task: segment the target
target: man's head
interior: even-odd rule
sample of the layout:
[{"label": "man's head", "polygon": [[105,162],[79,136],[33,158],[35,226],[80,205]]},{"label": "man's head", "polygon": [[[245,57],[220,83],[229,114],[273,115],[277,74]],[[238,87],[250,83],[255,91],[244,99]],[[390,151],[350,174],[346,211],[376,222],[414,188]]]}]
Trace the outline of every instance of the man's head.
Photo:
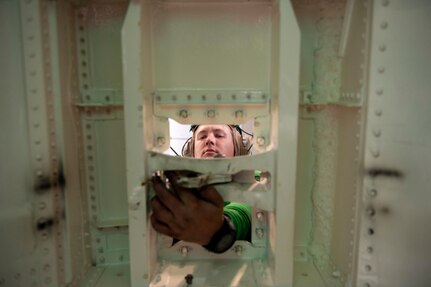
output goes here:
[{"label": "man's head", "polygon": [[190,140],[184,145],[182,152],[183,156],[202,158],[225,157],[230,157],[249,154],[249,150],[243,142],[243,138],[239,131],[239,129],[232,125],[200,125],[196,126],[192,126],[192,130],[193,134]]}]

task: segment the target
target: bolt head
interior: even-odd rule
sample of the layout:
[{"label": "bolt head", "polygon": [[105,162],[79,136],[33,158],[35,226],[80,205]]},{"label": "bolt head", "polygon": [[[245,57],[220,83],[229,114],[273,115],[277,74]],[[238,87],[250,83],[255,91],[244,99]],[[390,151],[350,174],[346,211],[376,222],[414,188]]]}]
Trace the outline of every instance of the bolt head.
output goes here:
[{"label": "bolt head", "polygon": [[238,118],[242,118],[243,116],[243,111],[241,110],[239,110],[235,112],[235,117]]},{"label": "bolt head", "polygon": [[184,119],[188,117],[188,111],[186,110],[182,110],[179,112],[179,116]]},{"label": "bolt head", "polygon": [[257,144],[260,146],[264,146],[265,144],[265,138],[263,137],[258,137],[257,140]]},{"label": "bolt head", "polygon": [[163,146],[166,142],[166,141],[165,137],[158,137],[157,140],[157,145],[159,146]]}]

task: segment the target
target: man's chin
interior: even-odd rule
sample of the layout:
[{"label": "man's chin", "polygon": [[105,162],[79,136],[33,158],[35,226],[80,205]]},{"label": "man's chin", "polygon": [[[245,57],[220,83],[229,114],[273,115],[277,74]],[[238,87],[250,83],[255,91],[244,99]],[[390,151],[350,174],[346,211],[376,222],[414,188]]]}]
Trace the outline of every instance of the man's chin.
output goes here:
[{"label": "man's chin", "polygon": [[207,152],[205,152],[202,156],[202,158],[213,158],[217,156],[218,154],[217,152],[209,151]]}]

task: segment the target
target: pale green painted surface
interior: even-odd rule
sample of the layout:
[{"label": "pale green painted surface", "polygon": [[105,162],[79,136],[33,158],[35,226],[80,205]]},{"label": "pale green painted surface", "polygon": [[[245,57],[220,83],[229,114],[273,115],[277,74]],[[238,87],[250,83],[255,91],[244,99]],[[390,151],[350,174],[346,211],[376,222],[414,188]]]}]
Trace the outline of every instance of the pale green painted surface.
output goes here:
[{"label": "pale green painted surface", "polygon": [[194,4],[163,4],[153,10],[154,24],[152,39],[154,43],[153,47],[155,83],[158,89],[254,89],[268,90],[269,86],[270,68],[271,24],[270,20],[271,12],[269,5],[262,3],[247,5],[240,3],[229,3],[229,5],[217,3]]}]

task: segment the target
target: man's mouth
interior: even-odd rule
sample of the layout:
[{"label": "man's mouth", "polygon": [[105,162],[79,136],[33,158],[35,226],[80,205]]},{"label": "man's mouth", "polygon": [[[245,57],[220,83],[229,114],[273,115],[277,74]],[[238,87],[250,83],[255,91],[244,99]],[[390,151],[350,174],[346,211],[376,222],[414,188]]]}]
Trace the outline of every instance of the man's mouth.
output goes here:
[{"label": "man's mouth", "polygon": [[203,154],[204,155],[211,155],[219,153],[215,150],[213,149],[206,149]]}]

